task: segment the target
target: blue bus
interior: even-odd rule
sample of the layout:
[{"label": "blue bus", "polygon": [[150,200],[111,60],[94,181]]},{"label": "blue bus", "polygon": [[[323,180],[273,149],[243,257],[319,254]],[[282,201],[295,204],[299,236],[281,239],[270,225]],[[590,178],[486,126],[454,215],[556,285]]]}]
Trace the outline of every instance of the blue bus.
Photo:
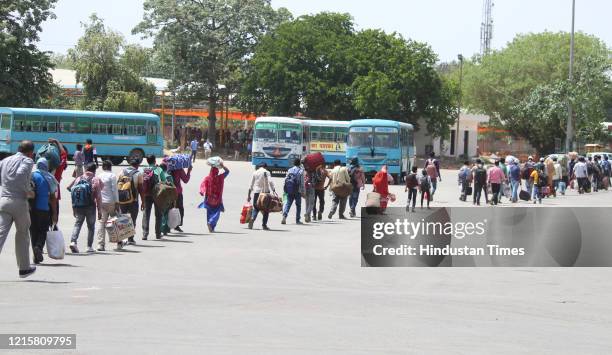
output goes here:
[{"label": "blue bus", "polygon": [[307,120],[310,132],[309,143],[309,153],[321,152],[327,165],[331,166],[335,160],[340,160],[342,164],[346,164],[346,145],[348,133],[349,121],[315,120]]},{"label": "blue bus", "polygon": [[37,148],[47,143],[48,138],[56,138],[65,146],[71,156],[78,143],[83,144],[88,139],[92,139],[99,157],[110,159],[116,165],[120,164],[126,157],[130,159],[141,159],[150,154],[161,156],[163,152],[163,138],[160,133],[160,121],[159,116],[152,114],[108,112],[46,109],[14,108],[0,108],[0,155],[4,156],[15,153],[21,140],[32,140]]},{"label": "blue bus", "polygon": [[399,183],[415,163],[416,153],[414,142],[414,129],[412,125],[405,123],[391,120],[379,119],[359,119],[350,122],[346,155],[347,160],[357,157],[365,172],[369,178],[381,169],[383,165],[387,165],[388,171],[395,179],[395,183]]},{"label": "blue bus", "polygon": [[262,163],[267,163],[268,169],[274,172],[280,172],[285,171],[292,167],[294,159],[301,158],[308,153],[307,139],[308,135],[308,126],[307,122],[299,119],[286,117],[260,117],[255,120],[252,148],[252,164],[256,166]]}]

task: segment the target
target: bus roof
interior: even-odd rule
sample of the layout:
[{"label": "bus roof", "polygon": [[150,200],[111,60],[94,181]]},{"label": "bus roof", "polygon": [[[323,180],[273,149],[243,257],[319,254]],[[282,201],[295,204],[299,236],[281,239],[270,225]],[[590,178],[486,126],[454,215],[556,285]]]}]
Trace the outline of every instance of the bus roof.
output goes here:
[{"label": "bus roof", "polygon": [[293,123],[302,125],[303,121],[299,119],[295,118],[285,117],[277,117],[271,116],[273,117],[258,117],[255,122],[267,122],[288,123]]},{"label": "bus roof", "polygon": [[24,108],[16,108],[0,107],[0,112],[7,113],[20,114],[43,115],[72,116],[83,116],[105,118],[139,118],[158,119],[159,116],[149,113],[133,113],[115,112],[93,111],[70,110],[56,109],[46,109]]},{"label": "bus roof", "polygon": [[310,126],[319,126],[330,127],[328,126],[337,127],[349,127],[350,121],[327,120],[306,120]]},{"label": "bus roof", "polygon": [[349,125],[350,127],[357,126],[364,126],[395,127],[405,127],[413,130],[413,125],[406,123],[392,120],[384,119],[358,119],[356,120],[352,120]]}]

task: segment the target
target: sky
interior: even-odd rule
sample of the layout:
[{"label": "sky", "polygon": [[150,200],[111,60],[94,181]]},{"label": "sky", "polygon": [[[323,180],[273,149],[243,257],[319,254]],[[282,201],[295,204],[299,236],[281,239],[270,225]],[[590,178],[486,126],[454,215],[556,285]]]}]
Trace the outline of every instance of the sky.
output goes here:
[{"label": "sky", "polygon": [[[324,11],[343,12],[351,14],[358,29],[374,28],[398,33],[407,38],[428,43],[438,55],[440,61],[453,61],[459,53],[467,57],[479,52],[483,0],[272,0],[273,8],[286,7],[295,17]],[[41,49],[62,53],[74,46],[83,32],[80,23],[86,21],[91,13],[97,13],[109,27],[123,34],[129,43],[140,43],[146,46],[151,46],[151,39],[142,40],[139,35],[131,35],[131,31],[143,17],[142,0],[59,0],[55,9],[56,19],[44,23],[39,45]],[[492,47],[500,50],[519,33],[550,31],[570,31],[572,0],[495,0],[492,13],[494,23]],[[612,47],[612,28],[609,24],[612,7],[612,0],[576,0],[576,31],[581,31],[598,36]]]}]

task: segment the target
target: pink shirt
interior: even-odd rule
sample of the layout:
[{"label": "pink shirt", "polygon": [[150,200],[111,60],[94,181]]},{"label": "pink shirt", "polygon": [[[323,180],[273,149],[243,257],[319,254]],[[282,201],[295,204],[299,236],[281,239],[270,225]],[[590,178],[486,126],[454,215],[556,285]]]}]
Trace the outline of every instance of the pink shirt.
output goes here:
[{"label": "pink shirt", "polygon": [[173,171],[172,170],[171,174],[174,180],[174,185],[175,183],[177,193],[180,194],[183,192],[182,183],[188,183],[190,180],[190,174],[185,173],[184,169],[178,169]]},{"label": "pink shirt", "polygon": [[500,184],[502,183],[504,178],[504,174],[501,168],[495,166],[489,170],[489,183]]}]

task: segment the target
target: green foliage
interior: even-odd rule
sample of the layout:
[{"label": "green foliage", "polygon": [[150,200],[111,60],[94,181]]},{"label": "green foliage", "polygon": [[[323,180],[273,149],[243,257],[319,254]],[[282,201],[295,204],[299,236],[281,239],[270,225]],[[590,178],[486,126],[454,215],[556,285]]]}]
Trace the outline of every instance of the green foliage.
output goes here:
[{"label": "green foliage", "polygon": [[568,103],[572,103],[575,113],[575,127],[582,137],[596,137],[601,129],[601,123],[605,117],[605,94],[610,86],[608,72],[610,68],[610,49],[598,38],[578,32],[575,39],[575,77],[572,86],[567,82],[569,67],[569,34],[561,32],[557,33],[545,32],[536,34],[518,35],[506,48],[476,60],[464,64],[464,102],[472,110],[486,113],[492,117],[493,122],[508,129],[514,135],[524,137],[542,154],[551,152],[554,148],[554,139],[565,139],[565,127],[568,114]]},{"label": "green foliage", "polygon": [[51,61],[56,69],[62,69],[73,70],[73,64],[69,56],[64,54],[58,53],[54,53],[54,52],[50,54],[50,57]]},{"label": "green foliage", "polygon": [[155,88],[141,77],[149,65],[150,50],[144,48],[138,45],[126,45],[123,38],[120,34],[109,29],[104,25],[103,21],[94,14],[90,18],[90,22],[83,25],[85,32],[74,49],[69,50],[69,56],[76,71],[77,80],[84,83],[86,98],[80,105],[81,109],[96,110],[138,112],[148,111],[151,107],[155,92]]},{"label": "green foliage", "polygon": [[178,93],[182,100],[208,101],[210,126],[209,135],[214,137],[217,103],[222,94],[219,85],[230,79],[244,64],[263,34],[274,28],[289,16],[288,11],[283,8],[276,12],[271,6],[269,0],[145,0],[144,5],[145,13],[143,21],[135,28],[133,32],[155,37],[155,47],[161,51],[158,59],[166,63],[157,67],[172,68],[173,87],[179,87]]},{"label": "green foliage", "polygon": [[18,1],[0,1],[0,106],[36,106],[40,104],[41,100],[52,93],[54,86],[49,71],[53,66],[48,54],[39,50],[36,46],[41,28],[41,24],[48,19],[56,18],[52,12],[56,0],[20,0]]}]

